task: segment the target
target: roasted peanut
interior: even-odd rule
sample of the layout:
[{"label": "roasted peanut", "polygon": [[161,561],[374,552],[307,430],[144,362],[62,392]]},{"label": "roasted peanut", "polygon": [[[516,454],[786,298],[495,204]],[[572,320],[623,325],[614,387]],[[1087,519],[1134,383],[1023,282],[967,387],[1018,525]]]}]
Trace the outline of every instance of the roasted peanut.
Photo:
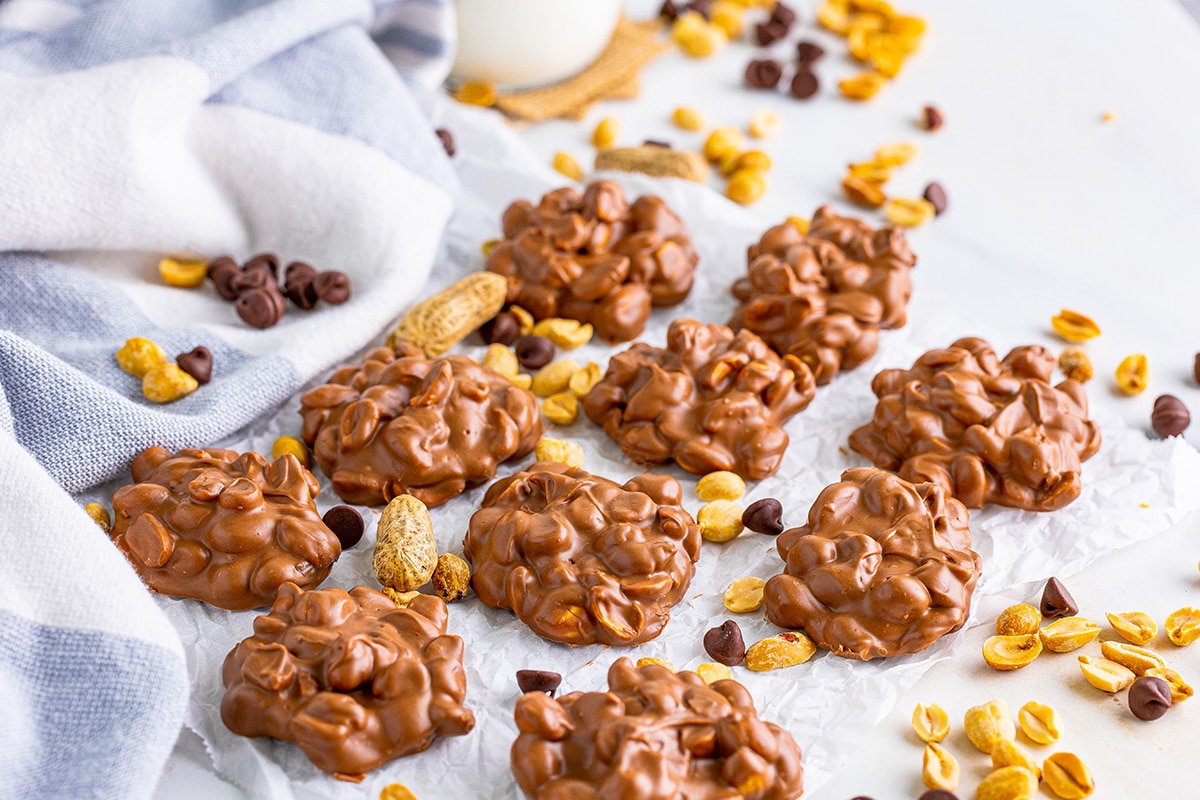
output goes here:
[{"label": "roasted peanut", "polygon": [[1145,648],[1123,642],[1105,641],[1100,644],[1103,657],[1126,667],[1139,676],[1144,674],[1148,669],[1166,666],[1162,658],[1156,653]]},{"label": "roasted peanut", "polygon": [[992,765],[994,769],[1012,766],[1024,767],[1040,779],[1041,775],[1041,768],[1031,754],[1014,741],[1005,739],[1001,739],[996,742],[991,753]]},{"label": "roasted peanut", "polygon": [[667,660],[655,657],[641,657],[635,663],[635,667],[640,668],[651,665],[656,665],[664,667],[673,672],[676,671],[675,667]]},{"label": "roasted peanut", "polygon": [[495,104],[497,97],[496,87],[492,84],[487,82],[477,81],[479,82],[467,82],[462,84],[453,91],[452,95],[459,103],[484,107],[489,107]]},{"label": "roasted peanut", "polygon": [[672,38],[686,54],[694,58],[706,58],[714,54],[728,43],[729,37],[724,28],[707,20],[697,12],[689,11],[678,16],[672,28]]},{"label": "roasted peanut", "polygon": [[1144,645],[1153,640],[1158,630],[1157,624],[1149,615],[1142,612],[1127,612],[1119,614],[1109,613],[1105,615],[1116,633],[1129,642],[1135,645]]},{"label": "roasted peanut", "polygon": [[535,395],[544,398],[567,390],[571,376],[580,369],[578,365],[573,359],[560,359],[544,366],[533,375],[531,388]]},{"label": "roasted peanut", "polygon": [[788,216],[785,221],[799,232],[801,236],[806,236],[810,230],[811,220],[807,218],[796,216]]},{"label": "roasted peanut", "polygon": [[766,671],[798,665],[808,660],[816,651],[816,647],[806,635],[798,631],[781,633],[756,642],[746,650],[745,666],[752,671]]},{"label": "roasted peanut", "polygon": [[1038,744],[1051,744],[1057,741],[1060,735],[1057,714],[1051,706],[1034,701],[1029,701],[1018,710],[1018,723],[1022,732],[1029,739]]},{"label": "roasted peanut", "polygon": [[756,139],[770,138],[778,134],[782,124],[779,115],[773,108],[761,108],[754,112],[751,117],[747,129],[750,136]]},{"label": "roasted peanut", "polygon": [[725,607],[730,611],[736,613],[746,613],[759,610],[763,606],[765,580],[753,576],[736,579],[725,590],[723,597]]},{"label": "roasted peanut", "polygon": [[766,180],[762,173],[756,170],[739,169],[731,175],[725,191],[727,198],[740,205],[749,205],[760,199],[766,191]]},{"label": "roasted peanut", "polygon": [[1159,678],[1165,681],[1170,688],[1172,701],[1178,703],[1194,695],[1194,690],[1177,671],[1166,667],[1155,667],[1146,671],[1146,676]]},{"label": "roasted peanut", "polygon": [[843,178],[841,186],[846,197],[854,203],[872,208],[878,208],[886,202],[887,198],[878,184],[872,183],[852,175],[848,175]]},{"label": "roasted peanut", "polygon": [[860,178],[869,183],[876,185],[882,185],[892,178],[894,166],[879,163],[875,161],[849,163],[847,174]]},{"label": "roasted peanut", "polygon": [[597,125],[592,134],[591,140],[593,145],[599,149],[606,149],[613,146],[619,136],[621,127],[620,120],[610,116],[602,119]]},{"label": "roasted peanut", "polygon": [[1081,671],[1088,683],[1100,690],[1111,693],[1115,693],[1128,687],[1136,677],[1130,669],[1118,663],[1105,658],[1100,658],[1085,656],[1079,656],[1079,662]]},{"label": "roasted peanut", "polygon": [[552,167],[558,172],[569,179],[575,181],[582,181],[584,177],[583,171],[579,163],[571,154],[564,151],[557,151],[554,155],[552,161]]},{"label": "roasted peanut", "polygon": [[98,503],[89,503],[84,506],[84,510],[93,521],[107,534],[111,528],[111,517],[109,511],[102,505]]},{"label": "roasted peanut", "polygon": [[498,343],[494,343],[488,346],[481,363],[486,367],[505,377],[511,378],[519,373],[519,362],[515,352],[509,347]]},{"label": "roasted peanut", "polygon": [[1066,378],[1084,383],[1090,380],[1094,374],[1093,366],[1088,356],[1080,347],[1068,347],[1063,350],[1058,359],[1058,368]]},{"label": "roasted peanut", "polygon": [[983,645],[982,652],[985,662],[994,669],[1005,671],[1018,669],[1028,665],[1041,653],[1042,645],[1040,637],[1036,634],[1007,636],[997,635],[988,638]]},{"label": "roasted peanut", "polygon": [[1183,607],[1173,612],[1166,618],[1165,625],[1168,638],[1171,643],[1180,647],[1189,645],[1200,638],[1200,609],[1192,607]]},{"label": "roasted peanut", "polygon": [[729,471],[722,470],[709,473],[700,478],[695,489],[697,497],[703,501],[722,500],[736,500],[742,497],[745,491],[745,482],[738,474]]},{"label": "roasted peanut", "polygon": [[485,240],[481,245],[481,251],[485,258],[490,256],[491,252],[495,249],[495,247],[501,243],[501,240],[497,239]]},{"label": "roasted peanut", "polygon": [[1136,395],[1144,391],[1148,384],[1149,374],[1148,360],[1144,354],[1131,354],[1121,361],[1115,371],[1115,378],[1118,388],[1127,395]]},{"label": "roasted peanut", "polygon": [[1053,652],[1059,653],[1068,652],[1079,648],[1095,639],[1100,631],[1099,626],[1086,618],[1075,616],[1061,618],[1041,629],[1039,635],[1045,648]]},{"label": "roasted peanut", "polygon": [[704,117],[698,110],[688,107],[677,107],[672,114],[672,119],[675,125],[683,130],[692,131],[699,131],[706,127],[706,121]]},{"label": "roasted peanut", "polygon": [[567,350],[574,349],[588,343],[592,338],[595,329],[588,323],[582,323],[576,320],[563,318],[546,318],[535,323],[532,330],[532,334],[543,336],[548,339],[557,347]]},{"label": "roasted peanut", "polygon": [[1071,342],[1080,342],[1097,337],[1101,334],[1101,330],[1095,321],[1083,314],[1067,309],[1063,309],[1051,318],[1051,326],[1058,335]]},{"label": "roasted peanut", "polygon": [[915,143],[907,142],[885,144],[876,150],[873,159],[875,163],[887,166],[901,166],[912,160],[919,152],[919,147]]},{"label": "roasted peanut", "polygon": [[728,665],[711,662],[706,662],[698,665],[695,670],[696,674],[700,676],[707,684],[711,684],[719,680],[733,679],[733,674],[731,669]]},{"label": "roasted peanut", "polygon": [[196,288],[203,284],[207,276],[207,262],[200,260],[190,260],[171,258],[161,259],[158,265],[159,274],[168,285],[181,288]]},{"label": "roasted peanut", "polygon": [[379,796],[379,800],[417,800],[416,796],[405,785],[398,783],[392,783],[384,787],[381,791]]},{"label": "roasted peanut", "polygon": [[1032,605],[1022,603],[1004,609],[998,616],[995,623],[996,633],[1004,636],[1025,635],[1038,632],[1042,618],[1040,610]]},{"label": "roasted peanut", "polygon": [[836,0],[826,0],[817,8],[815,16],[821,26],[834,33],[845,35],[849,29],[850,19],[847,3]]},{"label": "roasted peanut", "polygon": [[952,792],[957,789],[960,778],[960,767],[955,757],[943,747],[935,742],[930,742],[926,744],[923,756],[922,779],[925,786],[929,789],[940,789]]},{"label": "roasted peanut", "polygon": [[1090,772],[1077,755],[1067,752],[1060,752],[1050,755],[1044,762],[1043,769],[1045,784],[1052,794],[1064,800],[1080,800],[1089,796],[1094,791],[1094,780]]},{"label": "roasted peanut", "polygon": [[457,601],[466,595],[470,589],[470,571],[466,562],[459,556],[449,553],[444,553],[438,557],[431,579],[432,586],[436,594],[447,603]]},{"label": "roasted peanut", "polygon": [[732,40],[739,36],[743,30],[744,22],[742,6],[730,0],[717,0],[713,4],[709,15],[711,23],[722,29],[728,39]]},{"label": "roasted peanut", "polygon": [[291,454],[307,469],[312,469],[312,457],[308,448],[302,440],[293,436],[281,436],[276,439],[272,446],[272,459],[276,459],[285,454]]},{"label": "roasted peanut", "polygon": [[732,501],[726,500],[715,500],[707,503],[699,509],[696,520],[700,527],[701,535],[705,540],[712,542],[726,542],[738,536],[743,531],[742,514],[742,508]]},{"label": "roasted peanut", "polygon": [[730,127],[718,127],[711,132],[704,143],[702,150],[704,156],[710,163],[718,163],[731,153],[738,153],[743,150],[745,143],[745,136],[738,129]]},{"label": "roasted peanut", "polygon": [[400,592],[414,591],[429,581],[437,565],[438,555],[431,520],[426,505],[413,496],[405,494],[393,498],[384,509],[378,521],[376,541],[372,563],[377,578],[381,584]]},{"label": "roasted peanut", "polygon": [[394,347],[401,342],[407,342],[420,348],[431,359],[442,355],[485,322],[496,316],[504,305],[508,286],[507,279],[493,272],[477,272],[467,276],[446,289],[412,307],[402,318],[387,340],[387,346]]},{"label": "roasted peanut", "polygon": [[838,84],[839,89],[846,98],[857,101],[867,100],[875,96],[886,82],[885,78],[874,70],[868,70],[859,73],[852,77],[841,80]]},{"label": "roasted peanut", "polygon": [[199,385],[198,381],[191,375],[185,372],[176,363],[165,363],[145,373],[142,377],[142,390],[145,397],[155,403],[167,403],[181,398],[195,391]]},{"label": "roasted peanut", "polygon": [[542,404],[542,410],[547,419],[555,425],[563,426],[572,424],[578,416],[579,404],[575,395],[568,391],[566,392],[558,392],[547,397]]},{"label": "roasted peanut", "polygon": [[603,377],[603,372],[596,362],[588,362],[575,373],[571,377],[568,383],[569,390],[579,399],[583,399]]},{"label": "roasted peanut", "polygon": [[905,227],[917,227],[933,219],[936,213],[933,204],[923,198],[891,198],[887,202],[884,209],[885,218],[893,224]]},{"label": "roasted peanut", "polygon": [[981,753],[990,754],[996,742],[1001,739],[1015,740],[1016,728],[1007,705],[1004,701],[996,699],[970,708],[964,714],[964,729],[968,739]]},{"label": "roasted peanut", "polygon": [[532,382],[532,376],[526,373],[518,373],[518,374],[507,376],[512,384],[523,389],[530,389]]},{"label": "roasted peanut", "polygon": [[535,324],[534,318],[530,312],[519,306],[513,305],[508,308],[508,312],[512,314],[517,319],[521,336],[522,335],[530,334]]},{"label": "roasted peanut", "polygon": [[412,600],[421,595],[421,592],[415,590],[404,592],[400,592],[387,586],[382,586],[380,591],[395,603],[399,608],[405,608],[410,604]]},{"label": "roasted peanut", "polygon": [[143,377],[148,372],[167,363],[167,356],[158,345],[151,340],[141,337],[134,337],[127,340],[115,355],[118,365],[126,372],[137,377]]},{"label": "roasted peanut", "polygon": [[918,704],[914,709],[912,717],[912,726],[918,738],[925,743],[939,742],[946,738],[949,732],[949,719],[945,710],[939,704]]},{"label": "roasted peanut", "polygon": [[581,445],[577,443],[560,439],[547,437],[541,437],[535,447],[535,456],[538,461],[545,461],[565,464],[572,467],[582,468],[584,461],[584,453]]},{"label": "roasted peanut", "polygon": [[1007,766],[993,771],[984,778],[976,789],[975,800],[1034,800],[1038,790],[1037,776],[1026,768],[1017,766]]}]

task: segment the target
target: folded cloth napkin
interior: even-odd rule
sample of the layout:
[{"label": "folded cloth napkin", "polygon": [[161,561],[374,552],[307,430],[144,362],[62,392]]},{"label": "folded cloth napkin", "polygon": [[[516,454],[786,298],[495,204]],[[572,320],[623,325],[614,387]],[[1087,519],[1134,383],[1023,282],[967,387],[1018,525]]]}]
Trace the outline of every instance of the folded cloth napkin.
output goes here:
[{"label": "folded cloth napkin", "polygon": [[[150,444],[173,448],[210,445],[273,410],[311,378],[375,339],[418,292],[429,274],[455,193],[453,173],[423,109],[423,98],[446,75],[452,44],[452,13],[445,0],[107,0],[9,0],[0,9],[0,250],[0,541],[0,798],[149,797],[182,720],[189,685],[179,639],[124,560],[71,496],[127,472],[131,457]],[[240,261],[264,249],[350,275],[354,293],[345,305],[289,310],[276,327],[249,329],[209,285],[190,291],[163,285],[154,266],[165,253],[230,254]],[[133,335],[151,338],[171,356],[204,344],[214,355],[213,381],[185,398],[159,407],[142,397],[140,381],[116,367],[114,352]]]}]

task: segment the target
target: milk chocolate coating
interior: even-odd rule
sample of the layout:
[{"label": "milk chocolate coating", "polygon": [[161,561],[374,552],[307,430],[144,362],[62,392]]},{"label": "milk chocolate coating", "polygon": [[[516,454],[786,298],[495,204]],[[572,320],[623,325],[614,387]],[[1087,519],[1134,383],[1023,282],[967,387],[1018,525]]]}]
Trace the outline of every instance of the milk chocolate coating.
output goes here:
[{"label": "milk chocolate coating", "polygon": [[582,195],[570,186],[546,194],[536,206],[525,200],[516,201],[503,213],[503,240],[491,251],[486,268],[509,278],[507,302],[526,308],[535,318],[566,317],[593,324],[597,336],[613,342],[632,340],[643,331],[652,306],[673,306],[682,301],[691,289],[697,258],[685,226],[658,196],[645,195],[629,205],[619,184],[608,180],[591,183]]},{"label": "milk chocolate coating", "polygon": [[336,370],[327,383],[305,393],[301,398],[304,440],[313,447],[314,457],[335,491],[345,502],[357,505],[381,505],[402,494],[411,494],[431,508],[494,476],[497,464],[532,452],[543,428],[537,400],[530,391],[514,386],[508,379],[463,356],[448,356],[430,362],[418,347],[403,343],[394,350],[383,346],[369,352],[362,365],[349,365]]},{"label": "milk chocolate coating", "polygon": [[472,587],[482,602],[491,607],[511,610],[537,634],[550,640],[573,645],[600,643],[615,646],[633,646],[656,637],[668,621],[670,609],[683,598],[691,581],[700,547],[699,527],[681,505],[682,491],[678,482],[669,476],[643,475],[620,484],[559,463],[540,462],[490,486],[478,511],[472,516],[464,543],[464,556],[473,563]]},{"label": "milk chocolate coating", "polygon": [[533,800],[729,800],[746,797],[755,800],[790,800],[802,795],[801,751],[788,731],[758,717],[750,693],[735,680],[719,680],[709,686],[692,671],[675,673],[660,664],[635,668],[627,658],[620,658],[609,668],[607,692],[572,692],[554,700],[542,693],[525,694],[516,702],[515,717],[519,733],[511,752],[511,766],[519,788]]},{"label": "milk chocolate coating", "polygon": [[748,329],[763,338],[778,354],[794,354],[810,367],[819,386],[829,383],[840,371],[853,369],[876,353],[879,328],[900,328],[906,323],[906,308],[912,290],[910,271],[917,260],[909,248],[903,228],[891,227],[876,230],[858,219],[838,216],[830,206],[822,206],[814,213],[808,235],[803,237],[791,223],[772,227],[748,250],[748,274],[734,283],[732,292],[741,303],[729,324],[734,330]]},{"label": "milk chocolate coating", "polygon": [[784,628],[802,629],[817,645],[845,657],[863,660],[922,651],[943,635],[962,627],[968,616],[971,598],[980,570],[980,556],[972,550],[967,509],[932,483],[912,484],[891,473],[871,468],[857,468],[844,471],[841,481],[825,488],[811,507],[806,525],[783,532],[777,540],[777,550],[786,563],[785,572],[768,580],[764,596],[767,619]]},{"label": "milk chocolate coating", "polygon": [[110,535],[152,591],[173,596],[192,598],[226,609],[243,610],[272,604],[281,585],[290,582],[311,589],[322,583],[342,551],[336,535],[324,524],[312,498],[320,491],[316,478],[289,453],[270,463],[257,453],[214,449],[184,449],[174,456],[161,447],[150,447],[135,458],[131,468],[134,483],[118,489],[113,496],[114,523]]},{"label": "milk chocolate coating", "polygon": [[1052,386],[1049,382],[1056,360],[1045,348],[1035,345],[1014,348],[1001,362],[986,341],[964,337],[945,349],[927,351],[909,370],[889,369],[878,373],[871,384],[878,400],[872,422],[852,432],[850,447],[884,469],[894,470],[911,482],[931,481],[972,509],[992,503],[1034,511],[1059,509],[1079,497],[1081,463],[1097,452],[1101,440],[1098,426],[1087,418],[1087,398],[1082,384],[1070,378]]},{"label": "milk chocolate coating", "polygon": [[606,374],[584,399],[584,412],[614,439],[626,455],[637,463],[654,464],[674,460],[684,469],[700,476],[716,470],[731,470],[748,479],[760,479],[777,471],[789,439],[781,424],[808,405],[816,392],[813,377],[807,366],[793,356],[778,357],[759,337],[748,331],[736,333],[724,326],[681,319],[670,324],[665,350],[640,343],[610,359]]},{"label": "milk chocolate coating", "polygon": [[221,705],[221,719],[232,732],[249,737],[268,736],[296,743],[319,769],[352,782],[389,761],[424,750],[439,736],[465,734],[474,727],[474,715],[462,705],[466,692],[462,639],[446,635],[447,605],[437,597],[421,594],[402,609],[386,596],[366,587],[305,591],[292,584],[284,584],[269,614],[254,619],[254,634],[237,645],[225,658],[221,676],[226,689]]}]

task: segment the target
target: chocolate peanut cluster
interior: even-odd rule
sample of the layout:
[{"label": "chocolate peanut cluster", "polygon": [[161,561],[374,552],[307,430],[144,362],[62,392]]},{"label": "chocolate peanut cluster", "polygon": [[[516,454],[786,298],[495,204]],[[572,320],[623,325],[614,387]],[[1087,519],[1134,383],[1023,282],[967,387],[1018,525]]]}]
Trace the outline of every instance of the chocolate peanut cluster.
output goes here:
[{"label": "chocolate peanut cluster", "polygon": [[853,369],[876,353],[879,329],[900,328],[906,323],[906,310],[912,287],[909,272],[917,260],[909,248],[903,228],[889,227],[877,230],[857,219],[838,216],[829,205],[820,207],[813,216],[807,236],[790,223],[773,226],[748,251],[748,275],[735,282],[731,291],[741,303],[729,324],[735,330],[748,329],[763,338],[779,354],[793,354],[810,367],[818,385],[828,384],[840,371]]},{"label": "chocolate peanut cluster", "polygon": [[909,370],[889,369],[877,374],[871,386],[878,399],[872,422],[853,431],[849,446],[884,469],[893,470],[912,482],[931,481],[972,509],[992,503],[1034,511],[1049,511],[1064,507],[1079,496],[1081,488],[1081,463],[1096,453],[1101,441],[1098,426],[1087,418],[1087,401],[1083,385],[1071,378],[1053,386],[1049,383],[1056,360],[1045,348],[1035,345],[1014,348],[1001,361],[987,342],[977,338],[963,338],[944,349],[931,350],[920,357]]},{"label": "chocolate peanut cluster", "polygon": [[449,356],[430,361],[415,345],[400,343],[395,348],[381,347],[368,352],[362,365],[348,365],[336,370],[327,383],[302,395],[303,439],[311,445],[319,467],[330,478],[333,489],[346,503],[379,506],[402,494],[410,494],[431,507],[493,477],[498,463],[532,452],[542,429],[537,398],[529,391],[515,386],[506,378],[463,356]]},{"label": "chocolate peanut cluster", "polygon": [[802,795],[801,751],[788,731],[758,717],[750,693],[734,679],[717,680],[710,686],[693,671],[676,672],[655,663],[636,669],[627,658],[619,658],[608,671],[609,692],[572,692],[555,700],[541,692],[529,692],[517,700],[515,716],[519,734],[511,750],[512,769],[520,789],[533,800],[569,798],[617,800],[723,800],[742,797],[758,800],[790,800]]},{"label": "chocolate peanut cluster", "polygon": [[292,584],[283,585],[269,614],[254,619],[253,635],[240,642],[225,658],[221,674],[226,691],[220,707],[222,722],[236,734],[252,737],[268,736],[296,743],[319,769],[345,780],[361,781],[364,774],[391,760],[427,749],[438,736],[463,735],[474,727],[474,715],[462,705],[466,692],[462,638],[446,634],[447,608],[440,598],[419,594],[401,609],[386,596],[366,587],[305,591]]},{"label": "chocolate peanut cluster", "polygon": [[921,651],[965,623],[981,564],[979,555],[972,550],[968,511],[960,502],[946,496],[941,487],[930,483],[913,484],[893,474],[872,468],[845,470],[841,481],[825,488],[811,507],[806,525],[785,531],[777,540],[777,550],[786,563],[785,572],[768,580],[764,593],[767,619],[784,628],[801,629],[819,646],[841,656],[863,660]]},{"label": "chocolate peanut cluster", "polygon": [[584,410],[636,463],[653,464],[674,460],[685,470],[702,475],[719,470],[734,471],[745,478],[760,479],[777,471],[789,440],[782,423],[807,406],[815,394],[815,384],[808,366],[791,354],[780,358],[756,335],[747,330],[736,333],[724,326],[682,319],[674,321],[669,328],[666,349],[639,343],[610,359],[606,374],[584,399]]},{"label": "chocolate peanut cluster", "polygon": [[472,588],[485,605],[511,610],[537,634],[547,639],[573,645],[598,643],[626,647],[654,639],[669,620],[670,609],[682,599],[691,581],[700,546],[699,527],[681,506],[682,490],[675,478],[658,475],[640,475],[622,485],[561,463],[541,462],[492,485],[471,520],[464,544],[464,556],[473,563]]},{"label": "chocolate peanut cluster", "polygon": [[320,491],[316,478],[289,453],[270,463],[257,453],[214,449],[184,449],[174,456],[161,447],[151,447],[136,456],[131,467],[134,483],[118,489],[113,496],[114,521],[110,535],[152,591],[177,597],[194,598],[225,609],[244,610],[272,604],[281,585],[290,582],[309,589],[321,584],[342,552],[337,537],[323,522],[312,498]]},{"label": "chocolate peanut cluster", "polygon": [[652,306],[674,306],[683,300],[691,289],[697,258],[685,226],[659,196],[645,195],[629,204],[619,184],[602,180],[589,185],[582,195],[572,187],[560,188],[544,196],[536,206],[525,200],[516,201],[503,213],[503,240],[491,251],[486,268],[509,278],[508,302],[526,309],[537,319],[565,317],[593,324],[597,336],[612,342],[632,340],[643,331]]}]

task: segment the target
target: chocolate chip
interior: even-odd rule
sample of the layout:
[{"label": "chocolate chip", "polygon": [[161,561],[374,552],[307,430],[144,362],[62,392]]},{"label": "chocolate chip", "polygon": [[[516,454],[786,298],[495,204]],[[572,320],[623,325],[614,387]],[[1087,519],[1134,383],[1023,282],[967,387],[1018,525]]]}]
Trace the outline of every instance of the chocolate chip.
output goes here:
[{"label": "chocolate chip", "polygon": [[788,26],[779,20],[772,18],[764,22],[757,24],[754,29],[756,41],[760,46],[765,47],[770,45],[786,36],[788,32]]},{"label": "chocolate chip", "polygon": [[1172,705],[1170,686],[1166,681],[1157,677],[1143,676],[1136,679],[1130,686],[1128,693],[1128,704],[1133,715],[1139,719],[1148,721],[1157,719],[1163,716]]},{"label": "chocolate chip", "polygon": [[529,334],[521,337],[515,342],[515,351],[521,365],[528,369],[538,369],[551,361],[555,353],[554,345],[550,340],[542,336]]},{"label": "chocolate chip", "polygon": [[323,301],[332,305],[338,305],[347,301],[351,294],[351,285],[349,277],[345,273],[338,271],[324,271],[317,274],[313,283],[314,289],[318,297]]},{"label": "chocolate chip", "polygon": [[745,82],[748,87],[756,89],[773,89],[778,85],[783,73],[782,65],[774,59],[759,59],[748,62],[745,71]]},{"label": "chocolate chip", "polygon": [[278,289],[278,285],[274,274],[271,270],[269,264],[262,262],[258,262],[230,275],[228,283],[229,289],[235,293],[235,297],[239,297],[248,291],[267,288]]},{"label": "chocolate chip", "polygon": [[561,674],[551,671],[523,669],[516,672],[517,685],[522,693],[538,691],[547,693],[553,697],[562,680]]},{"label": "chocolate chip", "polygon": [[1045,586],[1040,603],[1040,610],[1043,617],[1052,618],[1072,616],[1078,614],[1078,606],[1069,592],[1061,581],[1055,577],[1050,577]]},{"label": "chocolate chip", "polygon": [[227,256],[222,256],[210,262],[207,271],[208,276],[212,281],[219,296],[228,301],[237,300],[238,292],[233,285],[233,280],[241,274],[241,270],[233,259]]},{"label": "chocolate chip", "polygon": [[797,43],[796,48],[797,60],[799,64],[803,66],[813,64],[825,55],[825,49],[813,41],[804,40]]},{"label": "chocolate chip", "polygon": [[329,509],[323,517],[323,522],[337,537],[343,550],[347,550],[353,547],[361,540],[364,530],[364,521],[361,513],[351,506],[343,505],[338,505]]},{"label": "chocolate chip", "polygon": [[486,344],[501,344],[507,346],[512,345],[520,335],[520,324],[515,316],[511,312],[504,311],[485,323],[479,329],[480,335]]},{"label": "chocolate chip", "polygon": [[278,278],[280,260],[276,254],[269,252],[264,252],[254,256],[243,265],[243,271],[250,271],[264,268],[268,270],[273,278]]},{"label": "chocolate chip", "polygon": [[932,789],[923,793],[917,800],[959,800],[958,796],[954,793],[950,791],[942,789]]},{"label": "chocolate chip", "polygon": [[209,349],[203,346],[197,346],[191,351],[177,355],[176,362],[180,369],[193,377],[200,384],[210,383],[213,366],[213,358]]},{"label": "chocolate chip", "polygon": [[782,518],[782,504],[775,498],[764,498],[751,503],[744,511],[742,517],[743,526],[754,532],[772,535],[779,535],[784,529]]},{"label": "chocolate chip", "polygon": [[659,16],[669,21],[674,21],[679,15],[679,8],[673,0],[665,0],[659,10]]},{"label": "chocolate chip", "polygon": [[439,128],[434,131],[442,145],[442,146],[448,157],[453,157],[456,153],[456,147],[453,135],[448,129],[443,128]]},{"label": "chocolate chip", "polygon": [[722,624],[707,631],[703,638],[703,646],[708,655],[716,661],[729,666],[735,666],[741,664],[744,660],[746,650],[742,633],[737,623],[732,620],[726,620]]},{"label": "chocolate chip", "polygon": [[1190,423],[1190,412],[1184,403],[1173,395],[1162,395],[1155,400],[1151,416],[1151,424],[1154,430],[1159,436],[1168,437],[1180,435],[1187,429]]},{"label": "chocolate chip", "polygon": [[319,299],[314,285],[317,272],[312,266],[304,262],[293,262],[285,269],[285,282],[284,291],[289,300],[299,308],[305,311],[313,308]]},{"label": "chocolate chip", "polygon": [[944,118],[941,112],[935,106],[927,105],[922,108],[922,127],[929,131],[935,131],[941,128],[944,123]]},{"label": "chocolate chip", "polygon": [[214,272],[227,270],[231,268],[235,270],[239,269],[237,262],[231,256],[223,255],[213,259],[208,263],[206,273],[210,280],[213,276]]},{"label": "chocolate chip", "polygon": [[1193,371],[1193,377],[1196,383],[1200,385],[1200,353],[1197,353],[1194,358]]},{"label": "chocolate chip", "polygon": [[797,15],[794,9],[780,2],[777,1],[769,19],[782,23],[789,30],[796,20]]},{"label": "chocolate chip", "polygon": [[285,310],[285,299],[276,286],[267,288],[254,288],[239,294],[235,306],[238,316],[245,322],[253,327],[264,329],[275,325],[283,315]]},{"label": "chocolate chip", "polygon": [[671,143],[665,141],[650,139],[648,139],[643,142],[643,146],[656,147],[668,149],[672,148]]},{"label": "chocolate chip", "polygon": [[819,89],[819,81],[816,75],[809,69],[803,67],[797,70],[790,83],[789,92],[792,96],[798,99],[805,100],[810,98],[816,94]]},{"label": "chocolate chip", "polygon": [[935,182],[931,182],[925,189],[922,196],[934,207],[935,215],[939,216],[946,211],[948,202],[945,191],[939,183]]}]

